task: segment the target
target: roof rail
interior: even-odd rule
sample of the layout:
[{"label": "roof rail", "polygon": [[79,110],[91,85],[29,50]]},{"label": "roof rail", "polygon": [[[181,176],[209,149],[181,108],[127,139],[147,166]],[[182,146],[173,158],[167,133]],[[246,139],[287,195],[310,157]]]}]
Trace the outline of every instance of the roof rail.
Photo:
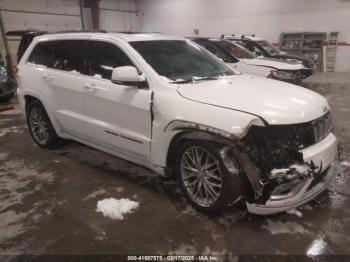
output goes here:
[{"label": "roof rail", "polygon": [[55,34],[72,33],[107,33],[107,31],[103,30],[66,30],[64,31],[59,31],[49,32],[46,34]]}]

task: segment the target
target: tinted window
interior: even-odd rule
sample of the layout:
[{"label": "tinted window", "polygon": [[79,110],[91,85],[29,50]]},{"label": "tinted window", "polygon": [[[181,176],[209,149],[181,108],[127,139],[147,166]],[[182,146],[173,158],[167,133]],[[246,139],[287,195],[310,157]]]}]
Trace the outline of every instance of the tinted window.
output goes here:
[{"label": "tinted window", "polygon": [[227,63],[234,63],[238,61],[229,55],[223,52],[220,48],[215,45],[216,44],[211,42],[208,40],[196,39],[192,41],[194,41],[200,45],[205,48],[213,54]]},{"label": "tinted window", "polygon": [[232,70],[224,64],[218,61],[206,52],[203,48],[199,47],[190,41],[176,40],[154,40],[152,41],[139,41],[130,43],[153,68],[158,74],[165,77],[173,82],[174,81],[185,81],[193,79],[195,77],[215,77],[235,74]]},{"label": "tinted window", "polygon": [[111,79],[112,72],[114,68],[122,66],[134,66],[130,60],[122,50],[115,45],[103,42],[91,41],[89,44],[89,51],[90,57],[88,69],[88,74],[92,76],[96,75],[100,75],[103,79]]},{"label": "tinted window", "polygon": [[28,60],[28,62],[46,66],[49,68],[66,71],[76,71],[83,74],[84,64],[84,47],[86,41],[80,40],[62,40],[59,41],[42,42],[36,45]]},{"label": "tinted window", "polygon": [[233,56],[240,59],[251,59],[256,57],[256,55],[255,55],[243,47],[236,43],[233,43],[229,41],[223,40],[216,42],[218,46],[219,46],[224,50],[229,53]]},{"label": "tinted window", "polygon": [[55,45],[54,52],[54,57],[52,63],[52,68],[65,71],[75,71],[83,73],[84,51],[84,45],[85,41],[79,40],[66,40],[62,41],[57,41]]},{"label": "tinted window", "polygon": [[36,45],[29,58],[28,61],[29,62],[40,65],[44,65],[45,66],[50,67],[51,64],[54,57],[54,42],[41,42]]}]

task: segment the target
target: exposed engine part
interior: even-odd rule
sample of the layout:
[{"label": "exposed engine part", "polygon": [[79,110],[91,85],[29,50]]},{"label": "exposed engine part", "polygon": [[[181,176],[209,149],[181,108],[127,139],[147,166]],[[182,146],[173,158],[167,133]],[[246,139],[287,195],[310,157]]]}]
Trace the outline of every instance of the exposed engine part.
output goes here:
[{"label": "exposed engine part", "polygon": [[[284,184],[296,183],[316,175],[322,171],[322,165],[318,167],[311,163],[304,163],[302,154],[299,152],[300,148],[300,144],[287,140],[292,138],[294,134],[289,131],[289,136],[284,133],[276,135],[276,131],[268,127],[264,128],[253,126],[249,131],[245,138],[238,142],[236,154],[244,172],[251,185],[253,193],[249,200],[256,203],[263,204],[267,201],[276,188]],[[300,138],[296,135],[295,139]]]}]

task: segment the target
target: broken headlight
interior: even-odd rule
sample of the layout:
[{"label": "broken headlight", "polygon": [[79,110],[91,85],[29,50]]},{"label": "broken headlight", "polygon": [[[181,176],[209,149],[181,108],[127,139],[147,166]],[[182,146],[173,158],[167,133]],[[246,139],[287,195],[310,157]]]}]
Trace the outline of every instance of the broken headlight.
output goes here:
[{"label": "broken headlight", "polygon": [[273,79],[282,80],[292,80],[296,78],[297,77],[296,73],[291,71],[275,70],[271,70],[270,75],[269,77]]}]

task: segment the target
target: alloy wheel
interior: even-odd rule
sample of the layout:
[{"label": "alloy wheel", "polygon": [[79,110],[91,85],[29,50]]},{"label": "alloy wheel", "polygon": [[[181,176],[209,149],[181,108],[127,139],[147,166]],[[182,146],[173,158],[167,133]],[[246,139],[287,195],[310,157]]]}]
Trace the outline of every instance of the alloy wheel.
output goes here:
[{"label": "alloy wheel", "polygon": [[49,137],[49,123],[47,118],[43,111],[39,108],[35,107],[30,111],[29,116],[29,122],[32,133],[36,140],[39,144],[44,144],[48,141]]},{"label": "alloy wheel", "polygon": [[188,195],[194,202],[203,207],[207,207],[216,203],[220,197],[222,189],[222,176],[219,161],[215,157],[202,147],[198,146],[193,146],[186,149],[182,155],[180,165],[181,178],[185,189]]}]

